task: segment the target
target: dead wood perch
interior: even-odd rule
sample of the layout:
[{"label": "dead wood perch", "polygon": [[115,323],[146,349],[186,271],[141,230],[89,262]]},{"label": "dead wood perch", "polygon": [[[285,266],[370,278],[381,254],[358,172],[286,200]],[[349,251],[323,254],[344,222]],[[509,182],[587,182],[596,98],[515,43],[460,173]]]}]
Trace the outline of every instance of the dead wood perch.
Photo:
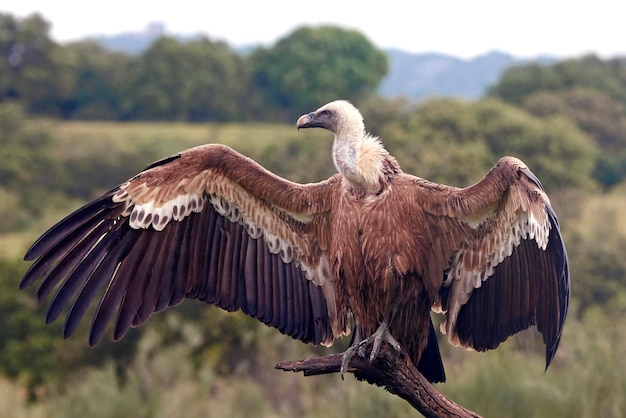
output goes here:
[{"label": "dead wood perch", "polygon": [[[354,374],[356,378],[384,388],[391,393],[403,398],[422,414],[426,417],[455,417],[464,418],[481,416],[466,409],[449,399],[432,385],[415,367],[404,350],[399,354],[384,344],[376,360],[372,364],[356,355],[352,360],[348,371]],[[327,356],[315,358],[278,363],[275,368],[286,371],[301,372],[306,376],[334,373],[340,372],[342,354],[333,354]]]}]

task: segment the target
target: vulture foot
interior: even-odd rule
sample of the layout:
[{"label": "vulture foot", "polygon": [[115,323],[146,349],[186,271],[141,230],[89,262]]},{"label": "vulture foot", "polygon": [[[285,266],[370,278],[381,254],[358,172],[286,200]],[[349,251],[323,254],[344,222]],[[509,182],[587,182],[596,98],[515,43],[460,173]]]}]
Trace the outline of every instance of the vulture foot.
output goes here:
[{"label": "vulture foot", "polygon": [[343,353],[340,371],[341,378],[344,379],[344,375],[354,355],[358,353],[362,358],[366,358],[365,347],[371,344],[371,349],[369,357],[369,361],[372,362],[377,356],[379,352],[383,341],[389,343],[397,352],[401,351],[401,346],[397,340],[393,337],[389,331],[387,323],[383,321],[377,330],[365,340],[360,339],[359,333],[357,333],[354,343]]}]

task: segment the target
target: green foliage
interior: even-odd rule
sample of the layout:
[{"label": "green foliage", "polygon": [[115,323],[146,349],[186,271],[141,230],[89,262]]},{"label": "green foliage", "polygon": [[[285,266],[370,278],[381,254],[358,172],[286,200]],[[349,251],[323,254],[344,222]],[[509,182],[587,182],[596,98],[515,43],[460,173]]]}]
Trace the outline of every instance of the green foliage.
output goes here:
[{"label": "green foliage", "polygon": [[323,180],[337,172],[330,157],[332,136],[325,132],[311,132],[310,130],[301,132],[291,140],[277,141],[262,149],[250,150],[247,154],[270,170],[293,181],[305,183]]},{"label": "green foliage", "polygon": [[62,323],[58,321],[49,325],[44,324],[45,309],[38,305],[31,292],[17,293],[18,284],[27,267],[26,263],[18,259],[6,259],[0,253],[0,314],[2,329],[0,336],[0,375],[18,379],[33,393],[44,384],[53,384],[59,388],[63,388],[63,383],[72,372],[90,366],[98,366],[112,360],[121,367],[128,364],[133,355],[134,347],[138,340],[136,331],[131,331],[122,343],[114,344],[110,341],[105,341],[96,348],[90,350],[86,347],[88,324],[81,324],[74,338],[66,341],[61,338],[61,329]]},{"label": "green foliage", "polygon": [[546,116],[564,115],[576,122],[581,129],[596,139],[598,145],[607,151],[614,152],[623,150],[626,146],[626,115],[624,105],[609,98],[606,94],[597,91],[576,87],[572,89],[556,92],[541,91],[529,96],[523,103],[523,107],[536,116]]},{"label": "green foliage", "polygon": [[491,90],[490,94],[508,101],[522,106],[535,115],[549,118],[560,115],[573,121],[579,128],[590,136],[598,146],[593,176],[603,186],[610,187],[621,182],[626,176],[626,58],[616,58],[604,61],[594,56],[587,56],[580,59],[562,61],[549,66],[534,65],[514,67],[505,72],[500,82]]},{"label": "green foliage", "polygon": [[584,206],[578,211],[577,215],[568,221],[567,237],[568,247],[572,268],[576,278],[574,292],[583,310],[595,305],[602,306],[613,312],[626,312],[626,260],[623,255],[623,250],[626,246],[626,218],[623,211],[626,206],[626,185],[623,184],[609,194],[593,196],[587,199]]},{"label": "green foliage", "polygon": [[36,13],[22,19],[17,19],[10,14],[0,13],[0,58],[0,91],[0,101],[20,99],[30,112],[41,114],[57,114],[58,110],[54,102],[57,93],[56,89],[58,72],[52,57],[58,47],[49,37],[50,25],[42,16]]},{"label": "green foliage", "polygon": [[579,128],[590,136],[598,146],[598,155],[593,174],[594,178],[607,187],[613,186],[626,178],[626,109],[624,105],[611,99],[603,93],[578,87],[569,90],[550,92],[541,91],[527,97],[523,103],[524,107],[537,116],[550,117],[561,115],[573,121]]},{"label": "green foliage", "polygon": [[22,225],[29,217],[42,215],[41,201],[42,195],[48,195],[47,190],[55,186],[55,180],[49,173],[53,172],[57,166],[54,160],[50,158],[52,140],[46,128],[36,123],[27,122],[21,107],[13,103],[0,103],[0,162],[0,194],[8,196],[0,203],[0,212],[5,214],[0,220],[0,232],[6,232],[11,228]]},{"label": "green foliage", "polygon": [[449,382],[441,386],[442,390],[457,402],[486,416],[503,417],[622,417],[626,411],[626,380],[621,365],[626,351],[622,342],[626,324],[622,319],[615,322],[611,321],[612,314],[601,313],[599,309],[587,312],[581,320],[569,317],[559,352],[552,366],[544,374],[542,358],[528,354],[527,350],[513,349],[511,341],[498,348],[495,352],[481,353],[466,353],[467,357],[459,364],[448,365]]},{"label": "green foliage", "polygon": [[0,257],[0,316],[3,330],[0,334],[0,374],[15,378],[30,386],[38,385],[58,374],[62,365],[58,363],[56,358],[49,354],[54,352],[59,342],[60,328],[58,324],[53,326],[46,326],[42,320],[43,310],[37,308],[35,300],[28,294],[16,294],[17,282],[25,271],[25,264],[17,260],[8,260]]},{"label": "green foliage", "polygon": [[509,68],[503,75],[498,84],[491,88],[489,94],[515,104],[521,104],[525,98],[538,91],[558,91],[567,90],[577,87],[581,87],[601,92],[617,102],[626,105],[626,58],[615,58],[604,61],[592,54],[581,58],[560,61],[550,65],[532,64],[524,66],[517,66]]},{"label": "green foliage", "polygon": [[[321,132],[297,131],[294,126],[271,124],[210,124],[152,123],[65,122],[55,127],[56,145],[52,152],[52,158],[60,163],[55,173],[57,178],[57,189],[72,197],[88,199],[118,184],[140,171],[150,163],[184,149],[207,143],[225,143],[260,162],[269,169],[294,180],[315,181],[328,177],[332,172],[332,162],[329,157],[332,136]],[[299,169],[303,166],[309,166],[312,170],[303,172]]]},{"label": "green foliage", "polygon": [[589,138],[577,129],[575,125],[566,119],[557,117],[543,119],[535,118],[512,106],[507,106],[498,101],[485,100],[487,101],[477,102],[475,110],[489,148],[494,155],[511,155],[521,158],[537,176],[541,179],[548,191],[566,188],[589,186],[589,179],[594,166],[597,149]]},{"label": "green foliage", "polygon": [[2,103],[0,107],[0,153],[0,159],[4,162],[0,167],[0,175],[3,187],[14,190],[25,184],[31,184],[45,181],[45,172],[37,168],[50,163],[46,161],[38,161],[37,157],[43,157],[36,150],[43,148],[45,153],[45,148],[49,147],[51,139],[45,130],[27,128],[24,114],[19,106],[9,103]]},{"label": "green foliage", "polygon": [[[112,362],[98,369],[87,368],[73,375],[63,388],[47,385],[39,389],[37,404],[28,404],[22,383],[0,380],[0,406],[12,411],[12,416],[107,417],[123,416],[164,417],[179,415],[183,410],[185,416],[256,417],[300,416],[305,417],[341,416],[350,417],[402,417],[416,414],[407,403],[381,389],[358,382],[350,376],[344,381],[335,376],[320,376],[305,378],[299,375],[272,370],[272,365],[277,361],[314,355],[301,344],[286,338],[260,324],[255,325],[262,330],[258,335],[257,349],[240,353],[242,363],[254,362],[262,364],[258,370],[248,368],[225,375],[217,374],[211,362],[193,363],[195,335],[168,345],[154,332],[145,332],[134,359],[120,376]],[[626,411],[626,379],[620,366],[626,353],[623,343],[624,321],[616,321],[599,309],[591,309],[580,319],[570,318],[561,346],[554,363],[547,371],[543,370],[542,346],[534,335],[527,333],[504,344],[496,352],[478,353],[451,348],[445,359],[449,382],[437,386],[455,401],[486,416],[506,417],[622,417]]]},{"label": "green foliage", "polygon": [[[397,112],[379,131],[389,149],[397,158],[405,171],[433,181],[459,186],[466,186],[480,179],[499,158],[505,155],[511,155],[522,159],[543,182],[548,191],[576,187],[587,187],[595,162],[596,148],[587,136],[578,130],[575,125],[563,118],[555,117],[545,119],[534,117],[514,106],[492,99],[473,102],[465,102],[454,99],[433,99],[415,108]],[[370,104],[365,109],[365,118],[368,122],[370,112],[381,112],[385,114],[383,102],[374,110]],[[403,104],[391,103],[393,109]]]},{"label": "green foliage", "polygon": [[57,399],[51,398],[48,403],[52,417],[90,417],[94,418],[121,417],[131,417],[145,418],[155,416],[156,404],[153,400],[144,398],[136,379],[128,379],[122,383],[116,373],[113,364],[108,364],[100,369],[87,369],[76,379],[72,379],[66,392]]},{"label": "green foliage", "polygon": [[56,81],[59,93],[58,104],[60,108],[60,116],[65,119],[107,120],[121,117],[123,111],[128,105],[129,96],[127,92],[130,86],[130,74],[132,62],[131,58],[124,54],[108,51],[99,44],[92,41],[82,41],[68,44],[56,49],[53,59],[59,70],[60,76]]},{"label": "green foliage", "polygon": [[205,38],[183,43],[172,38],[164,37],[154,42],[151,47],[139,57],[134,66],[134,72],[131,90],[134,101],[125,118],[130,119],[207,121],[242,120],[246,114],[241,109],[247,85],[247,73],[243,66],[243,60],[222,43],[215,43]]},{"label": "green foliage", "polygon": [[259,48],[251,53],[250,60],[253,68],[254,80],[264,94],[264,102],[285,111],[290,119],[317,108],[322,104],[339,98],[344,99],[357,100],[373,92],[387,71],[388,67],[387,59],[384,53],[376,49],[368,39],[358,32],[329,26],[320,27],[302,27],[279,41],[272,48]]},{"label": "green foliage", "polygon": [[305,27],[296,30],[270,48],[260,48],[245,56],[240,55],[225,44],[202,37],[183,42],[170,37],[161,37],[138,57],[112,52],[93,42],[88,41],[59,45],[49,38],[49,23],[38,14],[21,19],[0,12],[0,56],[5,57],[0,62],[0,101],[19,100],[30,113],[70,119],[101,120],[233,121],[254,120],[290,120],[302,113],[318,107],[321,103],[339,98],[357,100],[373,93],[387,71],[387,57],[359,32],[329,26],[313,28]]}]

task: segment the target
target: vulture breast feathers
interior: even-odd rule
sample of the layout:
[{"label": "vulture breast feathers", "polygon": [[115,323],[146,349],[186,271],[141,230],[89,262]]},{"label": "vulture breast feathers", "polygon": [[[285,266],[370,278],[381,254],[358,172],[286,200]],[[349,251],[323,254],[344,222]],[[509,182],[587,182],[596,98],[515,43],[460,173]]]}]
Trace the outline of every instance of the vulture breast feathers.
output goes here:
[{"label": "vulture breast feathers", "polygon": [[35,284],[40,304],[51,295],[46,321],[51,322],[65,312],[64,337],[70,337],[92,303],[97,303],[91,323],[89,344],[98,343],[114,316],[113,337],[119,340],[131,326],[140,326],[150,315],[191,297],[230,311],[240,310],[287,335],[307,343],[331,345],[337,337],[347,334],[352,316],[358,343],[382,324],[406,347],[420,370],[428,372],[421,355],[436,369],[429,380],[445,379],[429,313],[431,308],[445,313],[442,329],[452,343],[479,350],[491,349],[516,332],[536,324],[546,344],[546,366],[550,363],[558,347],[569,301],[569,276],[567,258],[554,211],[538,179],[520,160],[506,156],[479,182],[467,188],[451,188],[405,174],[376,138],[366,133],[359,111],[347,101],[335,101],[298,119],[298,128],[324,127],[335,135],[332,156],[339,173],[322,182],[302,185],[280,178],[227,146],[214,144],[195,147],[151,165],[142,172],[66,217],[43,234],[26,253],[25,259],[34,261],[20,284],[21,290]]}]

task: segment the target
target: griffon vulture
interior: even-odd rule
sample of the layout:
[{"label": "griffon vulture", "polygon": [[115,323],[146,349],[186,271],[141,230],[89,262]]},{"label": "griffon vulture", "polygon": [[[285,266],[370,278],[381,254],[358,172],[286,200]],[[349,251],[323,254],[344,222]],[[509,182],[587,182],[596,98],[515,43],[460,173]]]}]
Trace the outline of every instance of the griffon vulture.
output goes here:
[{"label": "griffon vulture", "polygon": [[451,343],[481,351],[495,348],[509,336],[536,324],[546,346],[546,368],[557,351],[568,307],[570,284],[567,257],[555,214],[539,180],[519,159],[504,156],[483,179],[466,189],[444,186],[404,173],[376,136],[367,133],[360,112],[347,101],[335,101],[297,119],[297,128],[324,128],[334,134],[332,157],[338,173],[320,183],[300,184],[280,178],[227,146],[214,144],[195,147],[152,164],[142,172],[66,217],[43,234],[24,256],[34,262],[20,284],[21,290],[37,283],[36,293],[40,303],[54,291],[45,321],[53,321],[68,307],[63,337],[72,335],[91,302],[98,301],[89,334],[89,345],[99,342],[111,318],[115,316],[113,339],[120,339],[131,326],[140,326],[154,313],[191,297],[230,311],[240,310],[287,335],[307,343],[331,345],[335,339],[350,332],[350,316],[354,323],[353,343],[344,355],[342,375],[354,354],[375,358],[383,340],[397,349],[404,347],[420,371],[431,381],[444,381],[445,377],[430,314],[431,309],[445,313],[441,328]]}]

